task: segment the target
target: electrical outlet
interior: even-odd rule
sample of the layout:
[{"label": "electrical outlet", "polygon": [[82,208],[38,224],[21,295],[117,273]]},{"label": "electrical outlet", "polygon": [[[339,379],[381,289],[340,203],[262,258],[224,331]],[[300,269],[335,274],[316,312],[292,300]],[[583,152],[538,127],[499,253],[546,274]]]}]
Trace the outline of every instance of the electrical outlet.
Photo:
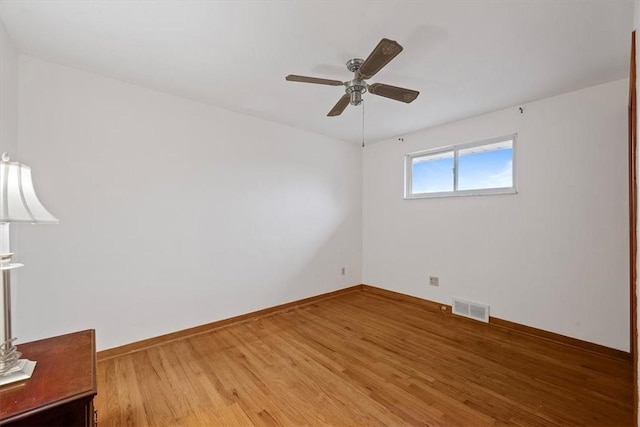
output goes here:
[{"label": "electrical outlet", "polygon": [[343,277],[346,273],[346,269],[347,268],[343,267],[341,269],[341,274]]},{"label": "electrical outlet", "polygon": [[429,285],[432,286],[439,286],[439,277],[435,276],[429,276]]}]

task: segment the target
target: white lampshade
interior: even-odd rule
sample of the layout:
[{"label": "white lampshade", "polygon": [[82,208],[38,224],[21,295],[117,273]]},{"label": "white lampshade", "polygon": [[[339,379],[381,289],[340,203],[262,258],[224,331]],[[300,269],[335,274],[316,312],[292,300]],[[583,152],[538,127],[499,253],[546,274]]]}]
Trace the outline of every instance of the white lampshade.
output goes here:
[{"label": "white lampshade", "polygon": [[37,197],[33,185],[30,167],[17,162],[10,162],[8,154],[4,153],[0,161],[0,223],[22,222],[33,223],[58,223],[59,221],[47,211]]}]

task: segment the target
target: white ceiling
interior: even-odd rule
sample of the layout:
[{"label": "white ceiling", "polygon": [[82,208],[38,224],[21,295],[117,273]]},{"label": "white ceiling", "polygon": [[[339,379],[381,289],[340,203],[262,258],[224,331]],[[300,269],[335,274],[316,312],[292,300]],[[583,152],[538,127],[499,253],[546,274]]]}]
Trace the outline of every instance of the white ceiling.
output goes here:
[{"label": "white ceiling", "polygon": [[286,74],[298,74],[346,81],[352,76],[343,64],[352,57],[365,58],[382,37],[398,41],[405,50],[368,82],[379,82],[419,90],[421,95],[410,105],[365,93],[365,137],[368,142],[401,135],[424,128],[628,76],[633,2],[619,0],[581,1],[395,1],[347,2],[329,1],[26,1],[0,0],[0,17],[15,45],[23,53],[224,108],[349,141],[361,141],[362,109],[350,105],[340,117],[325,116],[344,92],[341,87],[285,82]]}]

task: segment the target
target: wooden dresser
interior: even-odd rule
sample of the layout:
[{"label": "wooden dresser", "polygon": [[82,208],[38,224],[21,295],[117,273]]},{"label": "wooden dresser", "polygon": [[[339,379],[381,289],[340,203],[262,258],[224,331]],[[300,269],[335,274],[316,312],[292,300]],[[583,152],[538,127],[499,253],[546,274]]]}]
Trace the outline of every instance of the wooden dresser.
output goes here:
[{"label": "wooden dresser", "polygon": [[0,426],[95,426],[93,399],[97,393],[96,378],[96,363],[95,334],[94,329],[78,332],[18,345],[23,357],[37,362],[32,378],[22,382],[7,385],[0,388]]}]

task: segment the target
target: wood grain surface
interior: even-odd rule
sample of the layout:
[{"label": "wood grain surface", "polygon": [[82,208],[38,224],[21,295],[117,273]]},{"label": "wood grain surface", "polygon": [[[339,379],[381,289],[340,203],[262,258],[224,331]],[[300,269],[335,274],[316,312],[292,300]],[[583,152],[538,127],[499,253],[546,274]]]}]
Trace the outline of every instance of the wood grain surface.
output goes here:
[{"label": "wood grain surface", "polygon": [[22,352],[23,357],[37,362],[32,378],[25,381],[0,387],[0,425],[17,418],[24,418],[37,415],[80,399],[90,400],[96,393],[96,383],[95,334],[93,330],[84,331],[18,345],[18,350]]},{"label": "wood grain surface", "polygon": [[443,314],[406,301],[392,299],[366,291],[347,293],[295,308],[99,362],[97,407],[100,426],[220,426],[417,425],[477,426],[492,425],[550,426],[555,425],[632,426],[632,367],[630,362],[463,318]]},{"label": "wood grain surface", "polygon": [[329,298],[342,294],[362,290],[364,285],[356,285],[350,287],[275,306],[217,321],[147,339],[100,351],[97,355],[98,361],[133,353],[142,350],[144,350],[157,345],[161,345],[210,331],[217,328],[224,327],[246,321],[253,321],[260,317],[272,314],[281,311]]},{"label": "wood grain surface", "polygon": [[[636,54],[636,34],[634,30],[631,35],[629,103],[628,108],[628,159],[629,193],[629,219],[630,267],[630,324],[631,350],[634,366],[638,367],[638,342],[637,319],[637,217],[637,206],[638,202],[637,191],[637,175],[636,171],[637,159],[637,125]],[[638,419],[638,380],[637,369],[634,369],[634,417]]]}]

